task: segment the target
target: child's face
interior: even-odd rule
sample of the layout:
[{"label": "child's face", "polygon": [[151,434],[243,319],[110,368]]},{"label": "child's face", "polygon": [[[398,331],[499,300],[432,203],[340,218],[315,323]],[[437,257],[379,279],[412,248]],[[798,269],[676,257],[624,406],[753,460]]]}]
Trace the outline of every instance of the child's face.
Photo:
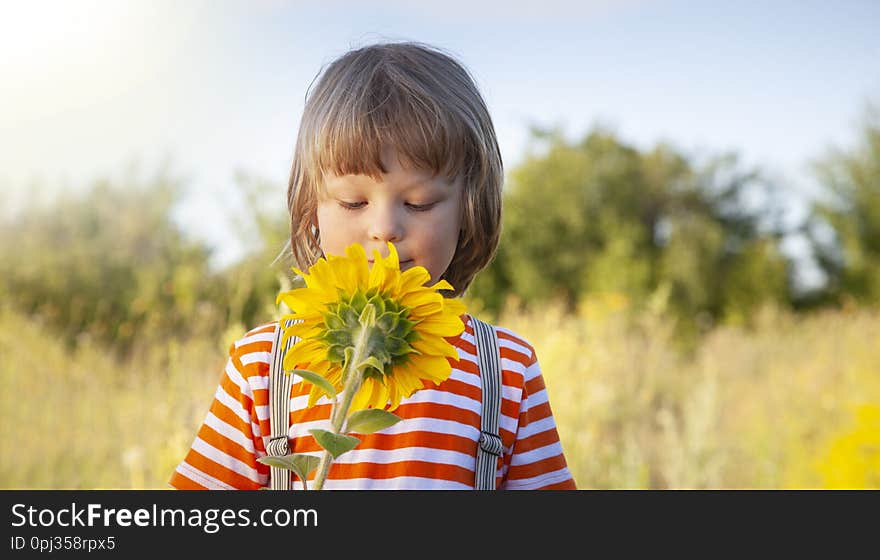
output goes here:
[{"label": "child's face", "polygon": [[318,196],[317,215],[321,249],[326,254],[343,255],[346,247],[356,242],[363,245],[371,262],[375,248],[385,257],[388,253],[387,242],[393,242],[397,249],[402,270],[421,265],[430,273],[432,281],[437,281],[449,266],[457,245],[461,220],[461,181],[450,182],[441,177],[433,178],[428,171],[403,167],[394,150],[382,150],[382,164],[389,172],[382,175],[382,181],[377,181],[365,175],[340,175],[328,174],[325,178],[325,190]]}]

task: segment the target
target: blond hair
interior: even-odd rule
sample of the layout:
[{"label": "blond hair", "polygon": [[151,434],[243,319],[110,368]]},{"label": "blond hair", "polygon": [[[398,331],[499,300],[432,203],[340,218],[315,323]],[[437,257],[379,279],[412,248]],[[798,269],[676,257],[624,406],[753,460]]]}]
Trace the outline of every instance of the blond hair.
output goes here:
[{"label": "blond hair", "polygon": [[494,259],[500,237],[503,166],[493,124],[484,101],[468,71],[451,56],[434,47],[414,42],[378,43],[349,51],[326,67],[306,100],[297,139],[287,193],[290,218],[290,247],[293,260],[304,271],[322,256],[316,213],[318,195],[325,173],[367,175],[379,181],[384,170],[380,156],[383,147],[393,148],[404,161],[452,181],[461,180],[463,184],[461,230],[453,259],[443,276],[455,289],[451,297],[462,295],[478,272]]}]

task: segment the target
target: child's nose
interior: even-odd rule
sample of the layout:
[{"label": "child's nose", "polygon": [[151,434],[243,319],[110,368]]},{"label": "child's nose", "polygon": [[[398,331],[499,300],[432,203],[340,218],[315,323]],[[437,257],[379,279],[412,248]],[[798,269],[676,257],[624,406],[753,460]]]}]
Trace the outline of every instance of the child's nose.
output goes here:
[{"label": "child's nose", "polygon": [[375,210],[369,225],[369,235],[372,240],[384,242],[396,242],[400,240],[403,234],[402,220],[392,208],[384,209],[380,208]]}]

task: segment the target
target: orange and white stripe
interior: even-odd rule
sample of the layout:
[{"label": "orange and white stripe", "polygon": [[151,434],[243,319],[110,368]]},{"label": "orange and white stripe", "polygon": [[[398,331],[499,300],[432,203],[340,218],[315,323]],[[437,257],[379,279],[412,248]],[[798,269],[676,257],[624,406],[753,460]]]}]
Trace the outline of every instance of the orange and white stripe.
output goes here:
[{"label": "orange and white stripe", "polygon": [[[480,435],[481,390],[473,327],[465,315],[465,332],[449,341],[458,349],[459,361],[451,360],[451,377],[437,386],[430,385],[403,400],[395,412],[403,421],[373,434],[354,434],[362,440],[356,448],[333,461],[324,489],[432,489],[465,490],[474,488],[477,443]],[[265,456],[269,437],[268,382],[269,361],[275,322],[253,329],[230,347],[230,357],[208,413],[186,457],[171,476],[170,486],[180,489],[258,489],[268,485],[269,468],[256,460]],[[575,484],[566,463],[535,352],[527,341],[507,329],[495,327],[499,341],[502,371],[502,400],[499,427],[505,453],[499,459],[496,483],[499,489],[575,489]],[[330,402],[323,397],[313,408],[306,408],[309,386],[294,378],[290,404],[290,451],[318,455],[322,452],[308,430],[329,427]],[[298,480],[293,488],[303,488]]]}]

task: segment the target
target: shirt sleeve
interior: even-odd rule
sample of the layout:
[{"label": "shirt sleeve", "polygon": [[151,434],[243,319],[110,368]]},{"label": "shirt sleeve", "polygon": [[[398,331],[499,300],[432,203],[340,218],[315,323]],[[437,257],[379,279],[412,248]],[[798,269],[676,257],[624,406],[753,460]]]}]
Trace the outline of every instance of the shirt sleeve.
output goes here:
[{"label": "shirt sleeve", "polygon": [[233,343],[222,377],[204,421],[200,427],[189,451],[172,475],[169,484],[175,489],[236,489],[249,490],[260,489],[268,484],[269,467],[258,462],[257,458],[266,455],[255,404],[254,392],[241,359],[241,350]]},{"label": "shirt sleeve", "polygon": [[519,423],[506,475],[500,488],[508,490],[574,490],[577,486],[567,466],[539,364],[535,358],[525,371],[523,392],[519,416]]}]

